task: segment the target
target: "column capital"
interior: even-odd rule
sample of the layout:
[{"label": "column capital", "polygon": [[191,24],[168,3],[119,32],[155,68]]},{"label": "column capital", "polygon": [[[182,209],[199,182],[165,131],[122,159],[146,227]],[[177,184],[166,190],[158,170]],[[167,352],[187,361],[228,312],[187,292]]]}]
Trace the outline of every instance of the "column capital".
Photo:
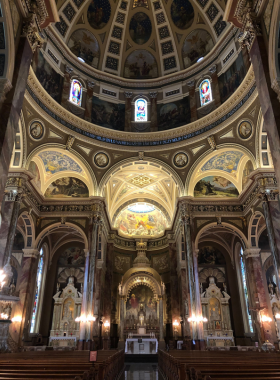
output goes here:
[{"label": "column capital", "polygon": [[215,72],[216,74],[217,69],[217,65],[216,64],[214,65],[213,66],[209,68],[209,72],[213,75]]},{"label": "column capital", "polygon": [[91,89],[92,91],[95,85],[95,82],[91,81],[87,81],[87,88]]},{"label": "column capital", "polygon": [[65,72],[70,75],[73,73],[73,68],[69,67],[71,66],[66,65],[65,68]]},{"label": "column capital", "polygon": [[246,258],[246,259],[250,257],[260,257],[260,253],[261,249],[259,248],[249,248],[245,249],[243,253]]},{"label": "column capital", "polygon": [[156,91],[154,92],[149,92],[149,97],[152,99],[158,98],[157,97],[158,92]]},{"label": "column capital", "polygon": [[23,249],[23,257],[27,257],[36,258],[38,257],[40,253],[38,249]]},{"label": "column capital", "polygon": [[132,98],[133,94],[132,92],[126,92],[125,90],[124,94],[125,98],[129,99]]},{"label": "column capital", "polygon": [[187,82],[187,86],[190,88],[194,88],[195,86],[195,82],[196,81],[192,80]]}]

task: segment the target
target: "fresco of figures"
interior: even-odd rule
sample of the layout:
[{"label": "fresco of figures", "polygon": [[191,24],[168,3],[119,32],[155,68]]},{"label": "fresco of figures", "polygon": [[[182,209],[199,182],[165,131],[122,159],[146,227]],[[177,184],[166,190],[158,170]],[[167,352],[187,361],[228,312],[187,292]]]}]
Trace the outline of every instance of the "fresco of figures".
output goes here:
[{"label": "fresco of figures", "polygon": [[243,170],[242,181],[242,188],[243,190],[245,186],[249,180],[248,177],[250,173],[254,171],[253,165],[251,161],[252,160],[248,160]]},{"label": "fresco of figures", "polygon": [[91,27],[95,29],[102,29],[106,25],[110,18],[111,12],[111,6],[109,1],[107,0],[92,0],[89,6],[87,11],[87,15],[88,21]]},{"label": "fresco of figures", "polygon": [[81,58],[88,64],[96,68],[98,67],[99,55],[99,46],[97,40],[94,35],[85,29],[79,29],[74,32],[71,36],[68,42],[68,46],[74,55]]},{"label": "fresco of figures", "polygon": [[84,250],[78,247],[72,247],[68,248],[59,256],[58,261],[58,266],[83,266],[85,263],[85,255]]},{"label": "fresco of figures", "polygon": [[189,97],[184,97],[183,99],[176,101],[171,102],[173,103],[162,104],[158,104],[157,108],[158,116],[158,130],[160,131],[167,130],[185,125],[186,124],[190,123],[191,117],[189,99]]},{"label": "fresco of figures", "polygon": [[237,189],[232,182],[225,178],[220,176],[209,176],[204,178],[197,182],[194,189],[194,196],[197,197],[238,197],[239,193]]},{"label": "fresco of figures", "polygon": [[221,170],[231,174],[235,177],[237,172],[238,165],[240,161],[240,160],[243,156],[243,153],[234,151],[229,151],[221,153],[220,153],[211,158],[210,160],[205,163],[201,169],[201,171],[214,170]]},{"label": "fresco of figures", "polygon": [[154,78],[158,77],[158,69],[156,60],[152,54],[145,50],[136,50],[130,54],[127,58],[124,67],[124,77],[132,79],[147,79]]},{"label": "fresco of figures", "polygon": [[183,45],[182,50],[182,55],[185,69],[186,68],[196,63],[199,58],[204,57],[211,51],[214,45],[213,40],[211,36],[207,31],[200,29],[196,29],[189,34],[186,38]]},{"label": "fresco of figures", "polygon": [[171,16],[174,23],[179,29],[185,29],[189,28],[192,24],[194,20],[194,10],[192,5],[189,0],[174,0],[171,6]]},{"label": "fresco of figures", "polygon": [[41,188],[41,184],[40,173],[37,164],[33,161],[31,161],[29,165],[28,170],[35,176],[34,181],[36,186],[40,189]]},{"label": "fresco of figures", "polygon": [[225,264],[225,260],[223,255],[219,250],[212,246],[206,246],[204,247],[199,249],[198,258],[198,264],[201,265],[214,265],[216,264],[221,265]]},{"label": "fresco of figures", "polygon": [[93,96],[92,99],[92,112],[91,119],[92,123],[108,128],[120,131],[124,131],[125,119],[125,104],[117,104],[102,100],[97,97]]},{"label": "fresco of figures", "polygon": [[138,318],[138,314],[140,310],[141,304],[145,313],[146,321],[147,321],[151,315],[151,318],[156,319],[157,317],[157,303],[154,299],[153,293],[151,289],[144,285],[139,285],[131,290],[128,299],[126,303],[126,317],[133,317],[133,315],[136,320]]},{"label": "fresco of figures", "polygon": [[129,27],[129,33],[132,40],[136,43],[140,45],[146,43],[149,39],[151,35],[152,29],[152,25],[149,17],[143,12],[139,12],[135,14],[134,15],[131,19]]},{"label": "fresco of figures", "polygon": [[68,156],[63,154],[64,153],[59,153],[55,151],[45,151],[39,153],[39,156],[42,160],[47,174],[54,174],[61,171],[65,171],[69,170],[74,171],[80,173],[82,173],[82,169],[73,159]]},{"label": "fresco of figures", "polygon": [[58,102],[60,102],[62,89],[63,80],[62,76],[55,71],[45,59],[43,55],[39,49],[37,49],[34,54],[32,63],[32,67],[39,81],[42,86],[51,97]]},{"label": "fresco of figures", "polygon": [[126,237],[131,237],[140,236],[151,237],[155,238],[163,235],[165,230],[167,226],[167,222],[165,217],[158,209],[154,208],[152,211],[143,213],[130,211],[128,207],[121,211],[121,212],[116,219],[115,224],[115,228],[117,228],[120,234]]},{"label": "fresco of figures", "polygon": [[50,198],[72,198],[89,197],[89,192],[87,186],[80,180],[76,178],[72,177],[64,177],[56,180],[48,187],[45,193],[45,197]]},{"label": "fresco of figures", "polygon": [[237,89],[245,77],[246,73],[246,72],[242,55],[242,53],[240,53],[236,60],[230,67],[226,72],[219,76],[219,86],[221,98],[222,103],[226,101]]}]

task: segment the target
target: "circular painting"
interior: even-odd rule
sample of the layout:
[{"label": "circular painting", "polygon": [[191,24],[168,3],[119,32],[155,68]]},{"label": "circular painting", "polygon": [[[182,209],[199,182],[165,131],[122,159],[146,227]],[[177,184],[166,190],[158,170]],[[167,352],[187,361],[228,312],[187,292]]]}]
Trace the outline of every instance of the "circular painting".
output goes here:
[{"label": "circular painting", "polygon": [[102,152],[98,153],[94,156],[94,161],[95,165],[101,168],[105,168],[108,164],[109,163],[109,159],[108,155]]},{"label": "circular painting", "polygon": [[250,138],[252,135],[253,129],[251,123],[248,121],[243,121],[239,124],[238,129],[238,133],[240,138],[245,140]]},{"label": "circular painting", "polygon": [[91,27],[95,29],[102,29],[108,22],[110,18],[111,12],[111,6],[109,1],[107,0],[92,0],[88,8],[87,15],[88,21]]},{"label": "circular painting", "polygon": [[42,138],[44,133],[44,128],[41,122],[37,121],[35,121],[30,124],[30,134],[33,139],[38,140]]},{"label": "circular painting", "polygon": [[182,168],[186,166],[188,162],[188,156],[183,152],[180,152],[176,153],[173,159],[173,164],[178,168]]},{"label": "circular painting", "polygon": [[171,16],[174,23],[179,29],[185,29],[189,28],[192,24],[194,20],[194,10],[192,5],[189,0],[174,0],[171,6]]},{"label": "circular painting", "polygon": [[146,43],[149,39],[151,35],[152,29],[152,25],[150,19],[146,14],[142,12],[137,12],[131,19],[129,27],[129,31],[131,39],[136,43],[140,45]]}]

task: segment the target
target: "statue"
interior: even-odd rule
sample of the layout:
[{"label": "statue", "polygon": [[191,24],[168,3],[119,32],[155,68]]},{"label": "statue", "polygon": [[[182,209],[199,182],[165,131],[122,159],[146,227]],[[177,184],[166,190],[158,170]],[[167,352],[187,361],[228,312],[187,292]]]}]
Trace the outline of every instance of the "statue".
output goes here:
[{"label": "statue", "polygon": [[272,283],[271,282],[270,280],[268,287],[269,288],[269,292],[273,297],[274,293],[274,287]]},{"label": "statue", "polygon": [[118,286],[120,296],[122,293],[122,286],[121,282]]},{"label": "statue", "polygon": [[223,288],[225,293],[227,293],[227,287],[226,283],[223,283]]}]

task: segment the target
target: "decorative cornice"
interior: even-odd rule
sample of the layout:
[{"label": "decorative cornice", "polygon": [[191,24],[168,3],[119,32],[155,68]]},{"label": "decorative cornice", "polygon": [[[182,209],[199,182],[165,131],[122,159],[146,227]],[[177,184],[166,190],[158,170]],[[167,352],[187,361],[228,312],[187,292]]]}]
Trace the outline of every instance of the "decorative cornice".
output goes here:
[{"label": "decorative cornice", "polygon": [[260,253],[261,249],[259,248],[249,248],[245,250],[244,249],[244,253],[243,251],[245,258],[246,256],[246,259],[250,257],[260,257]]}]

